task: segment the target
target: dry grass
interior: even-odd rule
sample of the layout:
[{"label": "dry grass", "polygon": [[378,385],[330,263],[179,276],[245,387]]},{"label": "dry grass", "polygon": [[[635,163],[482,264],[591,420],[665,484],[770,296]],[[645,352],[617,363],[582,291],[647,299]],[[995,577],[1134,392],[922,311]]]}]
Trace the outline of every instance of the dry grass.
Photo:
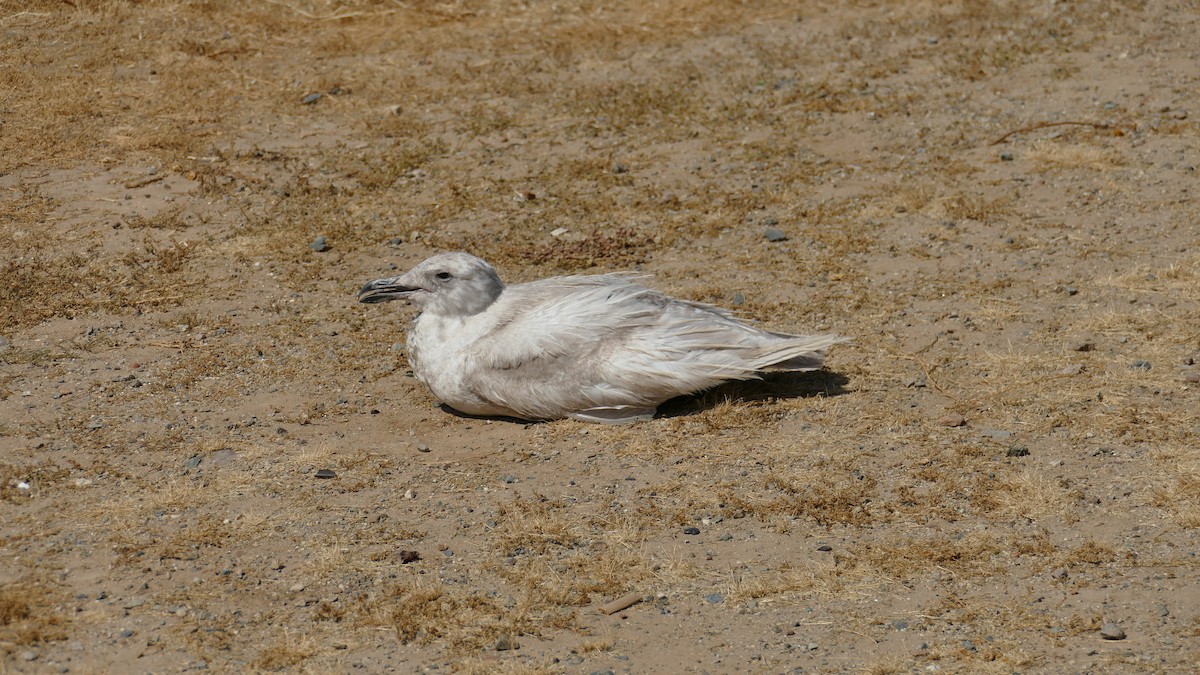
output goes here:
[{"label": "dry grass", "polygon": [[[123,669],[103,634],[114,621],[84,573],[95,567],[148,600],[125,616],[148,641],[168,632],[187,653],[160,655],[167,668],[204,658],[215,669],[306,670],[391,669],[369,645],[401,643],[411,668],[437,663],[464,672],[558,673],[565,667],[531,651],[495,652],[500,636],[574,647],[585,671],[639,665],[639,647],[618,629],[597,632],[592,604],[630,591],[664,598],[630,608],[635,621],[659,610],[690,637],[719,624],[728,643],[756,643],[807,606],[837,617],[804,627],[822,647],[805,669],[1010,671],[1036,669],[1098,628],[1095,610],[1023,601],[1097,579],[1161,599],[1151,567],[1193,581],[1183,557],[1200,527],[1200,479],[1188,358],[1199,357],[1200,258],[1195,255],[1187,153],[1195,128],[1177,94],[1192,85],[1187,69],[1165,68],[1195,26],[1190,13],[1138,3],[727,3],[702,0],[538,3],[291,0],[240,4],[105,1],[21,4],[2,12],[4,133],[0,135],[0,406],[0,569],[0,644],[6,652],[71,637],[96,646],[100,668]],[[446,248],[479,252],[515,281],[564,272],[642,269],[669,293],[735,308],[772,329],[850,334],[824,373],[719,389],[668,405],[666,418],[628,428],[490,423],[446,415],[408,375],[400,329],[412,312],[356,307],[356,285]],[[866,641],[894,646],[891,619],[920,615],[928,651],[898,658],[865,655]],[[1125,130],[1035,125],[1100,115]],[[1112,25],[1132,26],[1138,49],[1118,41]],[[43,583],[40,568],[62,570],[62,583]],[[1044,575],[1061,566],[1070,582],[1049,584]],[[765,227],[783,229],[786,241],[766,242]],[[72,593],[84,610],[67,622]],[[324,234],[329,252],[307,246]]]},{"label": "dry grass", "polygon": [[17,582],[0,585],[0,649],[9,654],[16,649],[66,639],[68,635],[69,620],[62,613],[60,604],[63,600],[62,590],[42,580],[27,578]]}]

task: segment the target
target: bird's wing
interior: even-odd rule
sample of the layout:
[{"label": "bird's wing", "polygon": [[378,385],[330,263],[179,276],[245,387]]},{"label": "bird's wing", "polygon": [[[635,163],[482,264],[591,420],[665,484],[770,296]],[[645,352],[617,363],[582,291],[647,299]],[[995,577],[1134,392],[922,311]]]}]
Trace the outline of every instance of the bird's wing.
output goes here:
[{"label": "bird's wing", "polygon": [[753,370],[732,359],[727,363],[709,363],[695,360],[694,351],[736,348],[754,329],[738,324],[727,311],[675,299],[636,284],[621,275],[570,277],[509,287],[494,309],[501,318],[487,335],[476,341],[469,356],[470,388],[485,399],[530,417],[556,417],[591,410],[605,410],[604,416],[623,417],[643,414],[667,398],[713,385],[724,379],[753,376]]}]

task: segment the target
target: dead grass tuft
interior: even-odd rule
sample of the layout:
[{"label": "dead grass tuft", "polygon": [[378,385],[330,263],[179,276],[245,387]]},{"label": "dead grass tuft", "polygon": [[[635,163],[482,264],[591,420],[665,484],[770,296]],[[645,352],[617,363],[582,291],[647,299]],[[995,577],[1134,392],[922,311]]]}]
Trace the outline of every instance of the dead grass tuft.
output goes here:
[{"label": "dead grass tuft", "polygon": [[1114,562],[1117,558],[1117,554],[1111,547],[1089,540],[1061,556],[1058,561],[1060,565],[1100,565]]},{"label": "dead grass tuft", "polygon": [[1035,142],[1027,152],[1027,159],[1044,172],[1056,170],[1068,170],[1081,169],[1095,171],[1103,171],[1118,168],[1124,163],[1120,155],[1111,149],[1081,144],[1067,144],[1053,141],[1041,140]]},{"label": "dead grass tuft", "polygon": [[16,647],[67,639],[67,627],[68,621],[61,613],[62,593],[39,579],[27,578],[19,582],[0,585],[0,649],[10,652]]}]

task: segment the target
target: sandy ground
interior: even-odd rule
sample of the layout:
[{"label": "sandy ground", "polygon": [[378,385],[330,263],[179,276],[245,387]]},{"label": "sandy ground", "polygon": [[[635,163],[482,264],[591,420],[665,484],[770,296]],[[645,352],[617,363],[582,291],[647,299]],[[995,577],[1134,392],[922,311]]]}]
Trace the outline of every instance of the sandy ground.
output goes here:
[{"label": "sandy ground", "polygon": [[[0,2],[0,672],[873,672],[1190,672],[1200,660],[1200,213],[1196,165],[1200,162],[1200,11],[1195,2],[600,3],[438,2],[127,2]],[[667,405],[659,419],[624,427],[466,419],[443,409],[410,375],[402,339],[412,308],[355,303],[356,288],[440,251],[464,249],[491,260],[508,280],[636,268],[673,295],[722,305],[777,331],[852,335],[817,373],[722,389]],[[608,616],[597,608],[632,592],[642,601]]]}]

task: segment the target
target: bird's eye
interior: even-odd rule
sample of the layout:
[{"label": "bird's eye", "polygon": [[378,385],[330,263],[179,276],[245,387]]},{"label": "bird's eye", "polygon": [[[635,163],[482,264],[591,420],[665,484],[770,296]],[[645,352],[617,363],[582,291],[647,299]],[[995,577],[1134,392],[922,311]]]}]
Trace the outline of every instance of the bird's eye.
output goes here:
[{"label": "bird's eye", "polygon": [[452,278],[452,275],[448,272],[439,272],[435,275],[438,280],[448,280]]}]

